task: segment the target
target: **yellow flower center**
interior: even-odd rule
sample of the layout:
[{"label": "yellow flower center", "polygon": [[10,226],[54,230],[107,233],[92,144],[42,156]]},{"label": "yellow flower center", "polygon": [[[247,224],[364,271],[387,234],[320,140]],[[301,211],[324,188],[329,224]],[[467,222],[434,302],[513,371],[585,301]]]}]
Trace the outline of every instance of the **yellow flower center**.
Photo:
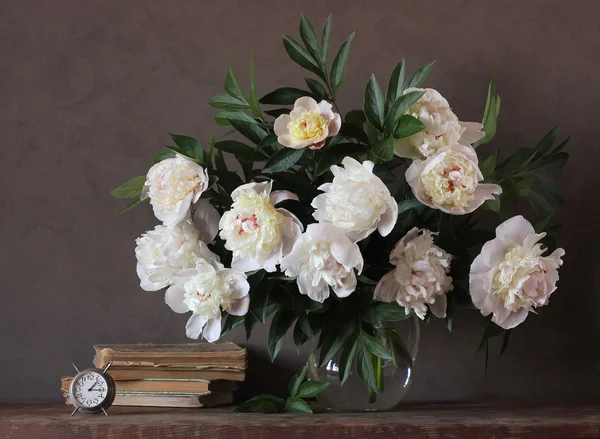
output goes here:
[{"label": "yellow flower center", "polygon": [[299,118],[290,121],[287,127],[292,138],[297,141],[305,141],[322,137],[325,133],[330,122],[322,116],[318,111],[314,110],[312,111],[304,111]]},{"label": "yellow flower center", "polygon": [[449,151],[446,156],[427,173],[420,177],[420,181],[426,193],[436,205],[449,206],[453,208],[461,208],[466,206],[473,196],[477,185],[477,169],[475,165],[463,156]]}]

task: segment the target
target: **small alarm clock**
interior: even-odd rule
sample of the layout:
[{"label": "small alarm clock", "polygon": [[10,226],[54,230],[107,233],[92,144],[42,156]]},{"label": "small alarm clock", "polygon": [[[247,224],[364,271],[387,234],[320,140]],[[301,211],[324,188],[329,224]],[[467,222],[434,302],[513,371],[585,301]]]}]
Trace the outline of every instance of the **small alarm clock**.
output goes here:
[{"label": "small alarm clock", "polygon": [[71,401],[75,408],[71,415],[72,416],[78,411],[87,414],[94,414],[103,413],[108,417],[107,409],[111,406],[114,401],[116,393],[116,386],[113,378],[107,372],[110,366],[110,362],[104,370],[93,368],[85,369],[80,371],[73,363],[73,366],[77,372],[69,387],[69,396]]}]

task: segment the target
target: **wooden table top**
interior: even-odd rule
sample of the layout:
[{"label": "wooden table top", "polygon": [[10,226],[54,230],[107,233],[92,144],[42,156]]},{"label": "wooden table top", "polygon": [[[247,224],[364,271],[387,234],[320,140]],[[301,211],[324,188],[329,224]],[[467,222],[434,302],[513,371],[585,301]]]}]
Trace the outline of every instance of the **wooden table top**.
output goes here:
[{"label": "wooden table top", "polygon": [[37,438],[83,439],[88,438],[149,438],[266,439],[317,439],[354,438],[377,439],[400,437],[404,439],[447,438],[499,439],[504,438],[553,439],[600,438],[600,406],[565,406],[561,405],[531,406],[493,406],[477,404],[434,404],[406,405],[394,412],[376,413],[323,413],[312,415],[272,414],[232,414],[230,408],[204,409],[176,409],[112,407],[109,411],[110,416],[77,414],[71,418],[69,406],[54,403],[50,404],[0,404],[0,438]]}]

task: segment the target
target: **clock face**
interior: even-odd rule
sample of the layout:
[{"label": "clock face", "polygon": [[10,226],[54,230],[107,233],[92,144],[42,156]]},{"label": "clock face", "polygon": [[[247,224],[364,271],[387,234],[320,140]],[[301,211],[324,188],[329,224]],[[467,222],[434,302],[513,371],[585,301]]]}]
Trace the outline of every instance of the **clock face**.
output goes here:
[{"label": "clock face", "polygon": [[107,397],[108,385],[105,379],[100,373],[93,371],[84,371],[77,376],[76,376],[71,386],[71,395],[74,404],[83,408],[93,408],[102,404]]}]

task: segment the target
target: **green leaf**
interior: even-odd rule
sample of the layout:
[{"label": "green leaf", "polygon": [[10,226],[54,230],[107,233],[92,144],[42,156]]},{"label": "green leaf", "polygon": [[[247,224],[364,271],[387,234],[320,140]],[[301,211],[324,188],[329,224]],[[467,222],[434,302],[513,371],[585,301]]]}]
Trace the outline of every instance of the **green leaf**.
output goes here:
[{"label": "green leaf", "polygon": [[501,356],[503,355],[507,348],[509,343],[510,337],[512,331],[509,329],[510,330],[505,330],[504,333],[503,340],[501,348],[500,355]]},{"label": "green leaf", "polygon": [[527,190],[523,193],[525,197],[533,208],[539,213],[539,209],[553,215],[554,210],[550,203],[546,199],[545,197],[532,190]]},{"label": "green leaf", "polygon": [[385,360],[390,360],[393,358],[387,350],[383,342],[377,338],[370,335],[363,331],[360,331],[360,340],[367,349],[374,355]]},{"label": "green leaf", "polygon": [[423,95],[425,91],[412,91],[401,95],[393,102],[390,108],[385,122],[385,126],[387,130],[390,135],[394,130],[394,128],[399,124],[397,119],[399,115],[404,115],[411,105],[418,101]]},{"label": "green leaf", "polygon": [[500,149],[498,147],[495,152],[490,156],[486,158],[486,159],[479,163],[479,167],[484,177],[488,177],[492,175],[495,171],[498,158],[500,153]]},{"label": "green leaf", "polygon": [[311,92],[296,88],[290,87],[283,87],[277,89],[270,93],[264,96],[260,99],[260,103],[266,105],[293,105],[298,98],[306,96],[314,97]]},{"label": "green leaf", "polygon": [[[302,330],[300,324],[302,316],[300,316],[296,322],[296,323],[293,330],[293,340],[294,344],[298,350],[304,343],[305,343],[310,339],[306,335]],[[308,321],[306,317],[304,317],[307,321]]]},{"label": "green leaf", "polygon": [[246,100],[234,70],[230,62],[229,62],[228,66],[228,70],[226,74],[225,83],[224,87],[228,94],[233,97],[242,102],[246,103]]},{"label": "green leaf", "polygon": [[182,153],[186,156],[202,163],[206,163],[206,153],[203,149],[199,141],[191,137],[177,134],[169,133],[169,135],[171,138],[180,149]]},{"label": "green leaf", "polygon": [[237,156],[251,156],[255,153],[255,149],[241,142],[233,140],[226,140],[222,141],[215,142],[215,148],[219,150],[233,154]]},{"label": "green leaf", "polygon": [[449,297],[447,300],[446,316],[444,317],[444,321],[448,330],[451,334],[453,326],[453,302]]},{"label": "green leaf", "polygon": [[153,164],[154,162],[155,164],[167,159],[176,157],[176,153],[170,150],[168,151],[162,152],[157,155],[153,160]]},{"label": "green leaf", "polygon": [[364,97],[364,110],[367,120],[376,128],[380,131],[383,131],[384,119],[384,98],[380,87],[374,75],[372,75],[366,87]]},{"label": "green leaf", "polygon": [[307,85],[313,94],[317,97],[317,101],[322,100],[324,100],[328,98],[327,92],[324,86],[318,81],[312,78],[311,78],[306,77],[305,81]]},{"label": "green leaf", "polygon": [[305,401],[299,398],[288,397],[286,401],[283,411],[287,413],[303,413],[312,414],[313,412]]},{"label": "green leaf", "polygon": [[358,332],[356,332],[348,338],[344,345],[340,359],[339,368],[340,383],[343,385],[348,377],[352,367],[352,363],[356,357],[356,353],[358,346]]},{"label": "green leaf", "polygon": [[393,134],[394,138],[401,139],[409,137],[420,132],[426,128],[423,122],[416,118],[412,116],[405,114],[399,118]]},{"label": "green leaf", "polygon": [[332,359],[334,355],[338,352],[343,345],[345,341],[348,334],[339,331],[339,326],[336,326],[336,328],[330,328],[325,334],[322,330],[320,340],[320,342],[322,337],[322,342],[320,345],[320,358],[319,365],[322,366]]},{"label": "green leaf", "polygon": [[407,211],[415,208],[422,207],[423,205],[419,200],[415,199],[408,199],[398,203],[398,215],[399,215]]},{"label": "green leaf", "polygon": [[539,183],[544,191],[545,192],[553,197],[562,204],[564,201],[564,194],[562,189],[559,183],[558,183],[552,178],[540,172],[535,172],[534,174],[538,183]]},{"label": "green leaf", "polygon": [[299,389],[297,396],[300,398],[308,398],[315,397],[329,386],[331,382],[325,381],[307,381],[302,384]]},{"label": "green leaf", "polygon": [[300,369],[296,375],[291,379],[288,387],[289,395],[292,397],[297,397],[300,386],[305,379],[308,367],[306,364],[302,369]]},{"label": "green leaf", "polygon": [[215,152],[215,166],[217,170],[222,171],[226,171],[228,170],[222,151],[217,147],[215,142],[215,148],[217,148]]},{"label": "green leaf", "polygon": [[248,103],[251,111],[254,116],[262,120],[262,113],[259,105],[259,101],[257,93],[256,83],[255,78],[255,71],[254,54],[252,54],[250,58],[250,87],[248,99]]},{"label": "green leaf", "polygon": [[314,29],[312,25],[304,13],[301,13],[301,19],[299,29],[300,36],[304,44],[308,50],[315,60],[321,60],[320,45]]},{"label": "green leaf", "polygon": [[216,109],[223,110],[246,110],[250,108],[247,103],[238,99],[227,94],[220,94],[213,97],[209,100],[209,105]]},{"label": "green leaf", "polygon": [[501,200],[499,195],[494,195],[494,199],[487,200],[483,203],[483,207],[494,212],[499,213],[501,209]]},{"label": "green leaf", "polygon": [[405,69],[405,63],[403,58],[398,64],[391,74],[390,79],[388,85],[386,96],[386,109],[389,109],[396,100],[401,94],[404,81]]},{"label": "green leaf", "polygon": [[345,73],[347,65],[349,52],[351,45],[355,35],[355,31],[351,33],[341,46],[332,64],[330,76],[330,81],[333,93],[335,97],[341,86],[343,82],[344,73]]},{"label": "green leaf", "polygon": [[502,333],[504,329],[494,323],[490,320],[487,320],[486,326],[481,340],[479,345],[477,349],[477,353],[487,345],[489,339],[497,336]]},{"label": "green leaf", "polygon": [[277,108],[279,109],[267,110],[264,113],[274,118],[276,118],[283,114],[289,114],[291,110],[288,108]]},{"label": "green leaf", "polygon": [[381,321],[401,321],[407,319],[411,316],[411,313],[406,313],[404,307],[396,303],[374,302],[370,309],[366,310],[368,317],[369,315],[368,321],[374,324]]},{"label": "green leaf", "polygon": [[220,126],[231,126],[231,120],[238,120],[250,123],[259,124],[256,120],[245,113],[241,111],[221,111],[215,115],[214,119],[216,124]]},{"label": "green leaf", "polygon": [[366,285],[377,285],[378,283],[378,282],[371,279],[362,274],[358,276],[358,281]]},{"label": "green leaf", "polygon": [[497,125],[497,120],[500,109],[500,98],[496,93],[495,82],[495,78],[493,75],[488,88],[488,95],[486,101],[482,123],[484,125],[483,130],[485,134],[483,138],[473,144],[474,148],[480,145],[489,143],[495,136]]},{"label": "green leaf", "polygon": [[357,125],[357,126],[362,128],[366,121],[366,117],[364,111],[362,110],[352,110],[348,112],[347,112],[344,118],[345,121],[352,124]]},{"label": "green leaf", "polygon": [[269,173],[280,172],[290,168],[296,164],[304,154],[307,148],[297,149],[287,148],[283,148],[273,155],[265,165],[262,173]]},{"label": "green leaf", "polygon": [[545,171],[550,173],[559,171],[565,166],[567,161],[569,157],[569,154],[565,152],[557,152],[559,153],[554,153],[545,157],[540,161],[539,166],[540,169],[544,169]]},{"label": "green leaf", "polygon": [[283,37],[283,42],[285,50],[293,61],[302,67],[316,74],[320,77],[324,76],[315,58],[295,40],[289,36],[284,34]]},{"label": "green leaf", "polygon": [[332,17],[330,14],[323,26],[322,30],[321,39],[321,61],[322,65],[326,68],[327,64],[328,50],[331,27]]},{"label": "green leaf", "polygon": [[233,413],[278,413],[282,411],[285,405],[285,400],[281,398],[272,395],[268,395],[258,395],[250,399],[240,406],[235,409]]},{"label": "green leaf", "polygon": [[378,387],[375,378],[375,373],[372,359],[372,355],[362,342],[359,342],[359,345],[357,351],[356,369],[358,375],[368,388],[376,392],[378,391]]},{"label": "green leaf", "polygon": [[431,71],[435,62],[435,61],[422,67],[409,76],[404,85],[403,90],[414,87],[420,87],[425,81],[431,72]]},{"label": "green leaf", "polygon": [[557,135],[557,131],[558,127],[556,126],[548,132],[536,146],[534,149],[537,151],[537,157],[542,157],[551,151],[553,145],[556,139]]},{"label": "green leaf", "polygon": [[256,144],[259,144],[262,139],[267,136],[268,133],[262,128],[254,123],[244,122],[240,120],[230,120],[231,124],[238,132],[251,141]]},{"label": "green leaf", "polygon": [[143,202],[143,200],[137,199],[132,202],[124,209],[117,214],[113,219],[114,220],[115,220],[121,216],[123,214],[133,209]]},{"label": "green leaf", "polygon": [[229,332],[234,328],[243,324],[244,324],[244,316],[236,316],[229,314],[227,314],[224,319],[224,322],[223,327],[221,331],[221,336],[223,336]]},{"label": "green leaf", "polygon": [[143,187],[146,180],[146,176],[137,176],[118,187],[110,192],[113,197],[123,199],[139,198]]},{"label": "green leaf", "polygon": [[352,123],[347,122],[343,122],[340,129],[339,134],[344,136],[358,140],[365,144],[369,142],[367,134],[363,131],[361,127]]},{"label": "green leaf", "polygon": [[361,151],[365,149],[363,145],[347,143],[342,143],[334,146],[329,147],[324,150],[315,170],[315,176],[319,176],[329,171],[331,166],[339,164],[346,157]]},{"label": "green leaf", "polygon": [[370,152],[373,156],[381,162],[385,162],[391,160],[394,155],[394,141],[393,137],[389,136],[373,145]]},{"label": "green leaf", "polygon": [[268,336],[268,350],[271,361],[273,362],[278,354],[282,346],[284,336],[296,318],[295,312],[283,309],[279,309],[272,320]]}]

